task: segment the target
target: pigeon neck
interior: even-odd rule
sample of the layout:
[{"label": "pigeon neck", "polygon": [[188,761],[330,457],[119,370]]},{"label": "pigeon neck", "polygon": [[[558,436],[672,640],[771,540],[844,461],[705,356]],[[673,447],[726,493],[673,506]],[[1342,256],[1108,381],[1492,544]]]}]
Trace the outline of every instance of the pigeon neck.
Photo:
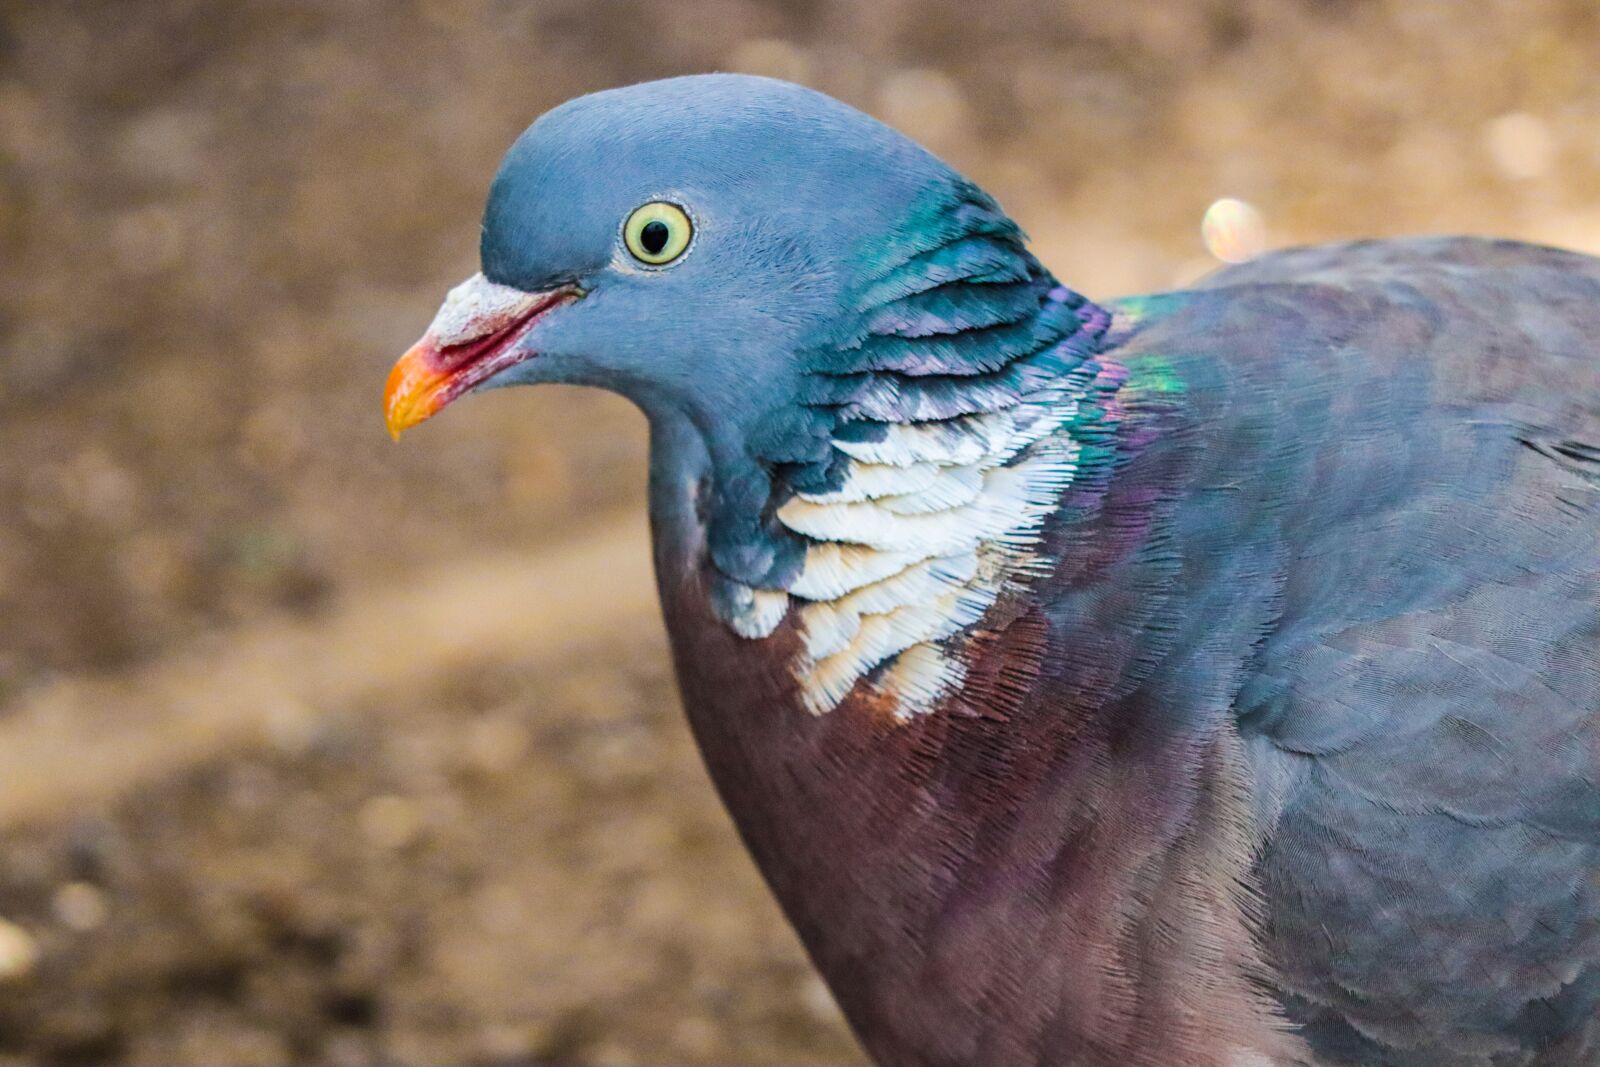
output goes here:
[{"label": "pigeon neck", "polygon": [[905,719],[931,711],[960,685],[965,673],[958,645],[1008,588],[1050,563],[1036,552],[1042,527],[1072,484],[1120,380],[1097,360],[1110,313],[1059,284],[1026,249],[1018,229],[985,194],[964,182],[943,186],[892,237],[877,243],[842,300],[845,311],[798,359],[804,368],[793,403],[759,421],[736,457],[708,455],[714,470],[706,512],[709,595],[714,614],[738,636],[757,645],[783,633],[800,701],[814,714],[828,713],[856,692]]}]

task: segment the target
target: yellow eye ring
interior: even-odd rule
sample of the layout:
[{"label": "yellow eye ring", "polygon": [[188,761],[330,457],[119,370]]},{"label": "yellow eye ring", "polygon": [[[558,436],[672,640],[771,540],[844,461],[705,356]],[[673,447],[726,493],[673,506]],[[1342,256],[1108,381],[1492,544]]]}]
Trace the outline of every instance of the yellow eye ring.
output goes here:
[{"label": "yellow eye ring", "polygon": [[630,254],[644,264],[655,267],[665,266],[682,256],[688,247],[693,234],[693,226],[689,217],[681,207],[665,201],[652,201],[634,210],[625,222],[623,230],[624,242]]}]

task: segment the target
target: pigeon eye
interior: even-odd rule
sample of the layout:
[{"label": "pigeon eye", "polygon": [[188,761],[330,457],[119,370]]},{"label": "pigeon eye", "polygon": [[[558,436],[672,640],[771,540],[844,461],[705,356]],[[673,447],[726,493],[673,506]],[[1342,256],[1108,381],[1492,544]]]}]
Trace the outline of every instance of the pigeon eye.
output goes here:
[{"label": "pigeon eye", "polygon": [[682,208],[664,201],[655,201],[640,206],[628,217],[623,230],[624,241],[630,254],[643,263],[652,266],[665,266],[680,257],[688,247],[693,233],[692,223]]}]

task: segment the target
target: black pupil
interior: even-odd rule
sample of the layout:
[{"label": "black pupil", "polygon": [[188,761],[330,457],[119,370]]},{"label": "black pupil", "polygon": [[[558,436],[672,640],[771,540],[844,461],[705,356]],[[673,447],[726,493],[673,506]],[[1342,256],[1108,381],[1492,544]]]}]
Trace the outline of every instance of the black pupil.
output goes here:
[{"label": "black pupil", "polygon": [[651,255],[659,255],[666,246],[670,237],[670,230],[667,224],[658,220],[654,220],[647,223],[640,232],[639,238],[641,246]]}]

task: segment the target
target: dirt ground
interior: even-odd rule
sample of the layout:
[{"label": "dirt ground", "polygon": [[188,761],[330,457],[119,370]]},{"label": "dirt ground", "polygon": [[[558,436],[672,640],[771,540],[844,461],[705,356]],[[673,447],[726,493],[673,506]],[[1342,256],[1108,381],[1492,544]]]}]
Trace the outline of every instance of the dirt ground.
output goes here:
[{"label": "dirt ground", "polygon": [[473,270],[477,214],[498,154],[537,113],[579,92],[675,73],[733,68],[800,79],[867,109],[922,139],[1000,196],[1062,278],[1095,296],[1173,287],[1216,265],[1200,238],[1200,216],[1217,197],[1241,197],[1265,218],[1267,244],[1411,232],[1491,232],[1600,252],[1600,8],[1590,0],[1293,0],[1066,2],[643,0],[238,0],[0,0],[0,1064],[859,1063],[860,1055],[751,867],[704,778],[678,710],[649,586],[641,507],[645,427],[619,400],[559,389],[476,397],[395,446],[383,434],[377,402],[388,363],[425,325],[446,288]]}]

